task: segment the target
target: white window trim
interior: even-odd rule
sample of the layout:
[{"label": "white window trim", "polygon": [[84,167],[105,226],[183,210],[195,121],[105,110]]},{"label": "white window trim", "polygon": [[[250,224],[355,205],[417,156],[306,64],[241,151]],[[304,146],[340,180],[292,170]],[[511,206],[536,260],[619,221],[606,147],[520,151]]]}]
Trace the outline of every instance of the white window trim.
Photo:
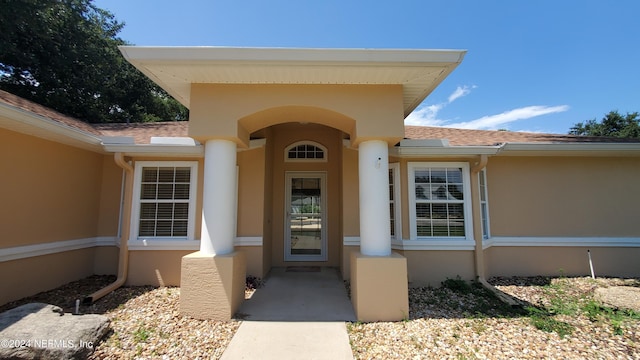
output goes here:
[{"label": "white window trim", "polygon": [[401,212],[402,208],[401,199],[401,191],[400,168],[400,163],[389,163],[389,169],[392,170],[392,174],[394,183],[394,207],[394,212],[395,224],[394,231],[395,235],[391,237],[392,241],[402,241],[402,225]]},{"label": "white window trim", "polygon": [[[132,201],[131,226],[129,241],[133,249],[145,249],[154,250],[159,248],[168,247],[172,248],[181,247],[180,242],[188,241],[189,247],[195,246],[195,227],[196,205],[198,173],[198,161],[139,161],[135,163],[134,178],[134,185]],[[138,236],[140,212],[140,197],[142,174],[143,167],[189,167],[191,172],[190,177],[189,202],[189,215],[187,226],[187,237],[142,237]]]},{"label": "white window trim", "polygon": [[[299,141],[289,145],[285,148],[284,153],[284,162],[328,162],[328,152],[326,147],[314,141],[305,140],[303,141]],[[300,145],[311,145],[321,149],[323,151],[324,157],[322,158],[306,159],[308,158],[302,159],[290,159],[288,156],[289,151],[293,148]]]},{"label": "white window trim", "polygon": [[[490,213],[489,207],[488,186],[486,174],[486,168],[478,172],[478,176],[479,200],[481,213],[480,214],[480,219],[482,230],[483,238],[483,242],[491,238]],[[485,225],[483,221],[482,204],[485,203],[486,213],[484,216],[486,219],[486,237],[485,234]],[[484,196],[485,200],[482,202],[482,194],[483,190],[481,187],[481,181],[480,177],[483,177],[484,183]]]},{"label": "white window trim", "polygon": [[[471,203],[470,178],[469,164],[466,162],[410,162],[407,164],[408,182],[408,189],[410,224],[410,241],[419,241],[425,244],[429,242],[438,243],[449,241],[454,242],[459,247],[465,247],[466,244],[470,245],[474,245],[473,228],[472,205]],[[463,206],[465,218],[465,237],[418,237],[417,233],[416,210],[415,185],[415,173],[416,169],[427,168],[462,168],[464,201]]]}]

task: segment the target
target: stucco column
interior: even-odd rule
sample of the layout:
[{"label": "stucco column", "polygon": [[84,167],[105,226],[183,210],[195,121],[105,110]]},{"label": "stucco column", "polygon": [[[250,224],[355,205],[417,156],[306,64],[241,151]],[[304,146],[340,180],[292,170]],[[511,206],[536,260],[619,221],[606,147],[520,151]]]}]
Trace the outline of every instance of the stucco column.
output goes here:
[{"label": "stucco column", "polygon": [[389,199],[388,156],[388,145],[386,141],[378,140],[363,141],[359,146],[359,197],[360,219],[360,250],[363,255],[374,256],[389,256],[391,252]]},{"label": "stucco column", "polygon": [[236,201],[235,197],[236,191],[236,145],[233,141],[218,139],[206,140],[205,146],[204,173],[201,240],[200,251],[203,255],[225,255],[234,252],[234,243],[236,220]]}]

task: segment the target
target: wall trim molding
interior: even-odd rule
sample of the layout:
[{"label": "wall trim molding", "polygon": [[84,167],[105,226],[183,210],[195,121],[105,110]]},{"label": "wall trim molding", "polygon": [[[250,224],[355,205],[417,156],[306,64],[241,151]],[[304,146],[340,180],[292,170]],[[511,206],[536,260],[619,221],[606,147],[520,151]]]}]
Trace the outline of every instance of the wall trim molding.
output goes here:
[{"label": "wall trim molding", "polygon": [[360,237],[358,236],[346,236],[344,237],[343,238],[343,245],[346,246],[360,246]]},{"label": "wall trim molding", "polygon": [[261,236],[253,236],[251,237],[236,237],[235,241],[234,242],[234,246],[262,246],[263,244],[263,237]]},{"label": "wall trim molding", "polygon": [[[198,251],[200,248],[200,240],[148,240],[139,240],[129,241],[129,250],[137,251],[144,250],[183,250]],[[256,236],[254,237],[236,237],[234,241],[234,246],[263,246],[263,236]]]},{"label": "wall trim molding", "polygon": [[108,246],[119,246],[116,237],[94,237],[92,238],[87,238],[71,240],[50,242],[38,244],[12,247],[0,249],[0,262],[15,260],[70,251],[93,247]]},{"label": "wall trim molding", "polygon": [[[120,238],[104,236],[106,237],[100,237],[86,238],[71,240],[59,241],[37,244],[4,248],[0,249],[0,262],[3,262],[59,253],[64,252],[94,247],[120,246]],[[136,240],[128,242],[128,249],[132,251],[149,250],[187,250],[198,251],[200,247],[200,240]],[[234,246],[263,246],[263,236],[255,236],[253,237],[237,237],[234,242]]]},{"label": "wall trim molding", "polygon": [[[493,247],[613,247],[617,248],[634,247],[640,247],[640,237],[492,237],[483,241],[483,250]],[[395,250],[460,250],[465,251],[474,250],[475,246],[473,241],[465,240],[392,240],[391,248]],[[345,236],[343,239],[343,246],[360,246],[360,238],[357,236]]]},{"label": "wall trim molding", "polygon": [[483,249],[494,247],[640,247],[640,238],[636,237],[491,237],[483,242]]},{"label": "wall trim molding", "polygon": [[[494,247],[616,247],[620,248],[629,247],[640,247],[640,237],[491,237],[483,242],[483,249]],[[107,236],[60,241],[29,245],[12,247],[0,249],[0,262],[15,260],[76,250],[93,247],[114,246],[119,247],[120,243],[119,238]],[[461,240],[392,240],[392,250],[475,250],[473,242]],[[200,240],[138,240],[129,242],[128,247],[131,251],[148,250],[199,250]],[[234,246],[263,246],[263,236],[258,236],[237,237],[234,242]],[[343,241],[343,246],[360,246],[360,236],[344,236]]]}]

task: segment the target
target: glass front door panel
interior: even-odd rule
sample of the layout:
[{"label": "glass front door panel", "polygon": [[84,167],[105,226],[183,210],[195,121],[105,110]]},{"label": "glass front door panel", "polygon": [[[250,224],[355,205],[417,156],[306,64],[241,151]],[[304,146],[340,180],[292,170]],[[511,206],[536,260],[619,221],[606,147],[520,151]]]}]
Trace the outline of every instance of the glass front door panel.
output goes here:
[{"label": "glass front door panel", "polygon": [[285,255],[287,260],[323,260],[325,244],[324,227],[324,201],[323,197],[324,177],[317,175],[311,175],[289,174],[287,181],[287,219],[285,241],[288,242]]}]

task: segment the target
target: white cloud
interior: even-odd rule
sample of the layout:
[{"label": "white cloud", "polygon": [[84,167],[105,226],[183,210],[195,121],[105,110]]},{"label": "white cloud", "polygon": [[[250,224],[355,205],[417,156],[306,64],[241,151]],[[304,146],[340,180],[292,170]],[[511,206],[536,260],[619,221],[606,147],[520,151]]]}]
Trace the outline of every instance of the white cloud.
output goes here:
[{"label": "white cloud", "polygon": [[471,86],[466,85],[461,87],[459,85],[456,89],[448,98],[448,103],[451,103],[457,99],[464,96],[468,95],[471,91],[471,90],[476,88],[478,86],[472,85],[474,86]]},{"label": "white cloud", "polygon": [[406,118],[405,124],[409,125],[430,126],[436,126],[467,129],[485,129],[494,130],[502,127],[506,124],[520,120],[524,120],[539,116],[567,111],[569,107],[568,105],[550,106],[527,106],[506,111],[500,114],[484,116],[470,121],[453,123],[452,120],[438,118],[438,113],[444,108],[456,100],[469,94],[474,89],[478,87],[474,85],[465,85],[463,86],[458,86],[449,96],[446,101],[436,104],[420,106]]},{"label": "white cloud", "polygon": [[445,124],[446,120],[437,119],[437,115],[440,110],[446,105],[443,104],[436,104],[422,107],[415,110],[404,120],[407,125],[434,126],[442,126]]},{"label": "white cloud", "polygon": [[465,85],[463,86],[458,86],[451,95],[450,94],[447,101],[436,104],[419,107],[410,114],[405,120],[405,124],[409,125],[430,126],[446,126],[446,123],[450,120],[438,119],[438,112],[449,104],[458,99],[469,94],[471,90],[476,88],[478,86],[472,85],[473,86]]},{"label": "white cloud", "polygon": [[464,122],[449,124],[444,125],[449,127],[465,129],[497,129],[502,125],[510,123],[515,121],[528,119],[539,116],[567,111],[570,107],[567,105],[561,105],[557,106],[530,106],[514,109],[495,115],[484,116],[475,120]]}]

